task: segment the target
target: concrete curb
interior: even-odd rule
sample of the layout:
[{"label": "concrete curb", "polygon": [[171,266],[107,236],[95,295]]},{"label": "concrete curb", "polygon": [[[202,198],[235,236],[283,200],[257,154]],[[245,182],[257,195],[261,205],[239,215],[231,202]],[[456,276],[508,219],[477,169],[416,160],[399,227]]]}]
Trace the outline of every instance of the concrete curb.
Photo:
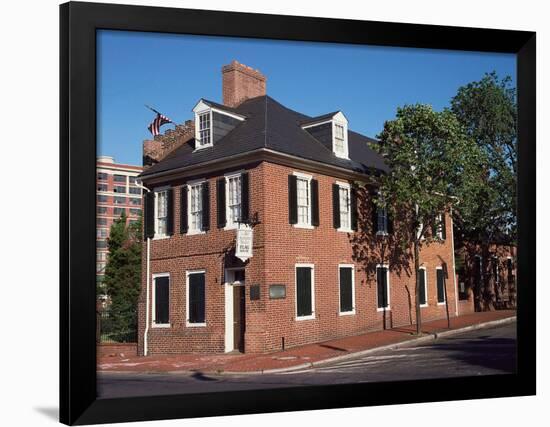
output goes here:
[{"label": "concrete curb", "polygon": [[253,371],[246,371],[242,372],[236,371],[224,371],[217,374],[224,375],[247,375],[270,374],[290,372],[303,369],[321,366],[332,363],[363,356],[387,350],[401,348],[416,345],[465,332],[484,328],[488,328],[514,322],[516,321],[516,315],[502,319],[494,320],[447,331],[430,333],[418,338],[409,339],[399,342],[347,354],[313,362],[309,362],[294,366],[283,368]]}]

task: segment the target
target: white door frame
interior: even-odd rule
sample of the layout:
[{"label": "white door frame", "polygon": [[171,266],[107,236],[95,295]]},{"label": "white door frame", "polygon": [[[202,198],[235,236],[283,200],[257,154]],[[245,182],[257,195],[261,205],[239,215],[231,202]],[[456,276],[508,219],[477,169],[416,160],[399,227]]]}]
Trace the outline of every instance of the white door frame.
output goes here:
[{"label": "white door frame", "polygon": [[224,349],[226,353],[234,351],[234,286],[244,286],[246,281],[246,277],[244,282],[234,282],[234,270],[245,270],[244,266],[243,268],[226,268],[224,272],[225,284],[224,282],[225,304],[225,330]]}]

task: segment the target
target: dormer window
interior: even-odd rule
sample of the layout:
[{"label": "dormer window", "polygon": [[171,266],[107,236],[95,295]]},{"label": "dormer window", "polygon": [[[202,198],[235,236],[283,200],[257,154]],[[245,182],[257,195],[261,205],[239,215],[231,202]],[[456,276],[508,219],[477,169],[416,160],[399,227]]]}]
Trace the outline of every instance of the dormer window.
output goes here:
[{"label": "dormer window", "polygon": [[348,120],[341,111],[324,115],[313,118],[301,123],[301,127],[333,152],[336,157],[345,159],[349,159],[348,138]]},{"label": "dormer window", "polygon": [[212,145],[211,138],[212,135],[211,130],[211,111],[207,111],[202,113],[198,114],[198,138],[196,139],[197,145],[196,143],[196,148],[201,148]]},{"label": "dormer window", "polygon": [[338,121],[336,120],[337,114],[333,120],[333,151],[336,156],[340,158],[349,158],[348,154],[347,127],[347,123]]}]

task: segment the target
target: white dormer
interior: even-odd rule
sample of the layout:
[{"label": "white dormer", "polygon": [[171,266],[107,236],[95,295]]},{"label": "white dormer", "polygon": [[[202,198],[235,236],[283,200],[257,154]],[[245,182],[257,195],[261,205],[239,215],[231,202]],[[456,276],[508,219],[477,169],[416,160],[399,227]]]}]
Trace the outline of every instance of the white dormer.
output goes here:
[{"label": "white dormer", "polygon": [[[349,159],[348,136],[348,121],[344,114],[340,111],[338,112],[314,118],[302,124],[302,129],[306,130],[313,136],[319,140],[333,152],[339,158]],[[330,132],[326,132],[328,127],[330,127]]]},{"label": "white dormer", "polygon": [[201,99],[194,108],[193,111],[195,115],[195,150],[213,146],[212,117],[212,108]]},{"label": "white dormer", "polygon": [[332,150],[336,156],[342,158],[349,159],[348,138],[348,122],[346,118],[342,112],[339,112],[332,117]]}]

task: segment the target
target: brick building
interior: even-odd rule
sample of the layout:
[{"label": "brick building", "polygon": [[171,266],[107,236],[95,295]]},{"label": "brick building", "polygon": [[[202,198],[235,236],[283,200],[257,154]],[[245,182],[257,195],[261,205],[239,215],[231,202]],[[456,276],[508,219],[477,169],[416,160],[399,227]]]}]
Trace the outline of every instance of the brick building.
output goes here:
[{"label": "brick building", "polygon": [[108,251],[107,240],[113,221],[125,212],[128,222],[135,221],[141,215],[142,207],[142,190],[136,184],[136,177],[142,172],[143,168],[138,166],[115,163],[114,158],[107,156],[102,156],[97,158],[97,201],[96,224],[97,235],[96,242],[96,270],[97,280],[101,282],[103,278],[107,260]]},{"label": "brick building", "polygon": [[[373,140],[350,130],[348,120],[341,110],[313,118],[291,110],[266,95],[266,78],[258,71],[234,61],[222,68],[223,104],[200,99],[193,109],[194,119],[166,134],[144,142],[144,162],[147,167],[140,177],[150,192],[145,194],[145,235],[143,269],[142,291],[139,306],[139,354],[206,352],[266,352],[383,328],[415,323],[414,268],[394,270],[390,262],[382,260],[367,267],[362,262],[352,241],[358,227],[368,222],[373,226],[373,239],[382,239],[392,233],[391,221],[382,209],[367,221],[358,206],[369,202],[361,189],[372,189],[372,176],[388,170],[382,158],[367,145]],[[459,310],[471,310],[467,304],[459,304],[454,269],[451,217],[446,212],[439,231],[443,240],[421,248],[421,292],[423,321],[458,315]],[[253,257],[243,261],[235,255],[235,237],[239,226],[253,229]]]}]

